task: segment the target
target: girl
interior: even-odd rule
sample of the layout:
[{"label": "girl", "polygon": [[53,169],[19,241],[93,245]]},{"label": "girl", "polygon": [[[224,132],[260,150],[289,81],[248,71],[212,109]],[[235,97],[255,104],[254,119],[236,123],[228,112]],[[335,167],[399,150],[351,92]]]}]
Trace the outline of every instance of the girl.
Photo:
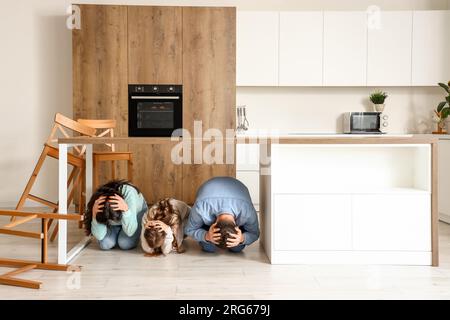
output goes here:
[{"label": "girl", "polygon": [[148,208],[145,200],[139,189],[127,181],[122,180],[118,181],[112,181],[100,187],[90,199],[85,216],[85,223],[86,231],[88,235],[92,234],[98,241],[99,245],[102,250],[108,250],[113,248],[117,245],[124,250],[130,250],[137,246],[141,229],[140,221]]},{"label": "girl", "polygon": [[178,200],[167,198],[168,199],[161,200],[150,208],[147,214],[143,217],[142,221],[141,244],[144,251],[151,256],[156,256],[161,254],[168,255],[172,250],[176,250],[179,254],[185,252],[182,243],[184,239],[184,226],[190,211],[190,207],[185,203]]}]

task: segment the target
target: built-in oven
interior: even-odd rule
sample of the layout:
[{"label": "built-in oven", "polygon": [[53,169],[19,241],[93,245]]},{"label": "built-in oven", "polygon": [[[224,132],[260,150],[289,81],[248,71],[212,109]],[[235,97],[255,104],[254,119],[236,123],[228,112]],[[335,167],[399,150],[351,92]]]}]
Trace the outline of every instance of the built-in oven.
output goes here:
[{"label": "built-in oven", "polygon": [[183,108],[182,85],[129,85],[129,111],[128,115],[129,123],[129,137],[169,137],[173,135],[181,136],[181,131],[183,124],[182,113],[183,115]]}]

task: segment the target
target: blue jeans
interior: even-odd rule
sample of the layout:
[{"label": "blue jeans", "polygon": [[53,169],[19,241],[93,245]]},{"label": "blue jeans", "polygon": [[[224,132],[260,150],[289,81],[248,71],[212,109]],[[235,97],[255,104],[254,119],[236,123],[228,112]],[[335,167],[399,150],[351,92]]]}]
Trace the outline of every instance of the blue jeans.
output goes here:
[{"label": "blue jeans", "polygon": [[115,226],[109,226],[106,236],[103,239],[98,241],[99,245],[102,250],[108,250],[112,249],[118,245],[120,249],[125,250],[130,250],[136,248],[139,242],[141,233],[141,228],[142,228],[141,224],[142,218],[146,210],[139,213],[137,217],[138,221],[138,228],[132,236],[128,236],[122,229],[122,226],[119,225]]},{"label": "blue jeans", "polygon": [[[218,246],[210,242],[204,241],[200,241],[199,244],[204,252],[213,253],[217,251]],[[242,244],[232,248],[227,249],[231,252],[236,253],[242,252],[246,245]],[[204,225],[203,228],[204,229],[208,231],[210,227],[211,226]],[[244,229],[243,231],[241,226],[240,228],[244,233]]]}]

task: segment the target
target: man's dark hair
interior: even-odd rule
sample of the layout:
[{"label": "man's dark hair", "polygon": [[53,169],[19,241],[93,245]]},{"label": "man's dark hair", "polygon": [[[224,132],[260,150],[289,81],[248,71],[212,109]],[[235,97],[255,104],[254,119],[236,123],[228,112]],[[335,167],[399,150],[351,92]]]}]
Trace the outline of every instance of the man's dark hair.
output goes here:
[{"label": "man's dark hair", "polygon": [[221,248],[226,249],[227,247],[227,241],[229,237],[230,234],[237,234],[236,228],[237,226],[233,221],[225,220],[219,220],[216,225],[217,226],[215,227],[220,229],[221,238],[220,238],[218,246]]},{"label": "man's dark hair", "polygon": [[120,221],[122,217],[123,212],[119,210],[120,211],[114,211],[109,202],[110,198],[115,195],[117,195],[123,198],[122,188],[125,184],[133,187],[140,193],[139,189],[126,180],[114,180],[98,188],[91,198],[87,206],[86,213],[85,212],[84,222],[87,236],[91,234],[92,220],[92,212],[95,201],[102,196],[106,197],[102,211],[98,212],[96,216],[96,221],[102,224],[109,225],[109,221]]}]

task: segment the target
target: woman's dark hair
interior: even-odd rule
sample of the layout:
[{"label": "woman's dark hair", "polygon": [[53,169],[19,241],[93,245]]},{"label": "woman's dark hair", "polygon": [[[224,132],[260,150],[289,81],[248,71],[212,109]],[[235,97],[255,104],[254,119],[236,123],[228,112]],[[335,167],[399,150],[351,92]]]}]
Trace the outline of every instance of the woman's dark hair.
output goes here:
[{"label": "woman's dark hair", "polygon": [[123,198],[122,188],[126,185],[131,186],[136,189],[137,192],[140,193],[139,189],[128,181],[124,180],[114,180],[98,188],[91,198],[87,206],[84,218],[84,223],[87,235],[91,235],[92,219],[92,212],[95,201],[102,196],[106,197],[102,211],[98,212],[96,216],[96,221],[102,224],[109,225],[109,221],[120,221],[122,217],[123,211],[114,211],[109,202],[110,197],[117,195]]},{"label": "woman's dark hair", "polygon": [[218,245],[220,248],[227,249],[227,241],[229,237],[230,234],[237,234],[236,228],[237,226],[234,222],[226,220],[221,220],[217,222],[216,228],[219,228],[220,230],[221,237],[219,241]]}]

